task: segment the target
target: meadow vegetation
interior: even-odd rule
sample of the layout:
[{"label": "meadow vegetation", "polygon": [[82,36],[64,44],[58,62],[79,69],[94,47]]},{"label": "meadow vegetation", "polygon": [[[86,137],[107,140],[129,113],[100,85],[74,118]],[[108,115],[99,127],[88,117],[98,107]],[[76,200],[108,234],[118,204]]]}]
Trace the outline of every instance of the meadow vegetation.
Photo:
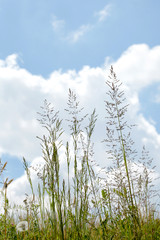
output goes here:
[{"label": "meadow vegetation", "polygon": [[[92,138],[97,119],[95,108],[90,116],[87,114],[82,116],[83,110],[80,106],[75,93],[69,90],[66,114],[72,142],[65,142],[66,178],[63,179],[60,173],[61,166],[60,155],[60,150],[64,145],[63,136],[64,132],[62,120],[59,117],[59,112],[56,112],[50,103],[45,100],[38,120],[41,125],[45,129],[45,133],[42,137],[38,137],[42,150],[42,156],[44,160],[44,165],[39,168],[34,169],[40,181],[37,187],[37,195],[35,193],[30,172],[31,168],[23,157],[23,162],[30,186],[32,194],[24,199],[24,205],[16,207],[23,209],[23,214],[15,217],[14,210],[10,211],[11,206],[7,197],[7,189],[13,180],[5,179],[3,183],[2,195],[3,201],[3,212],[0,216],[0,239],[13,239],[17,240],[24,239],[62,239],[60,240],[68,239],[72,240],[85,239],[107,240],[130,239],[149,239],[160,239],[160,220],[157,206],[152,199],[159,193],[154,190],[152,179],[153,171],[152,160],[144,147],[142,150],[142,156],[138,158],[134,147],[134,143],[131,137],[131,133],[133,126],[129,125],[125,118],[128,106],[122,88],[122,83],[118,80],[112,66],[109,76],[106,82],[107,92],[105,104],[106,112],[106,137],[104,141],[106,145],[106,162],[111,159],[112,163],[110,168],[103,169],[103,176],[96,171],[95,164]],[[7,163],[0,162],[0,177],[2,182],[2,174],[6,167]],[[141,166],[141,172],[136,170]],[[86,120],[89,123],[84,127]]]}]

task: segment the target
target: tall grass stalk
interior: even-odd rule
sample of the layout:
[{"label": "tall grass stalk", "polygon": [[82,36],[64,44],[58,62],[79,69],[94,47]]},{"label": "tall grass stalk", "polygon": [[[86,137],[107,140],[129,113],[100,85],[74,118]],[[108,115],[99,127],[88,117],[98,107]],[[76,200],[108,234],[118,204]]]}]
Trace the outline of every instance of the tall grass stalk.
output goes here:
[{"label": "tall grass stalk", "polygon": [[[57,216],[56,216],[58,213],[58,217],[60,226],[61,238],[64,239],[63,219],[62,214],[62,203],[60,191],[60,187],[59,166],[59,155],[58,151],[61,146],[61,141],[59,141],[59,139],[63,132],[61,126],[62,121],[58,119],[58,112],[54,113],[54,109],[52,108],[50,104],[48,104],[46,100],[44,103],[44,107],[42,107],[44,113],[40,113],[38,114],[42,117],[39,121],[43,127],[47,130],[48,136],[43,135],[43,138],[39,138],[42,142],[41,146],[42,146],[43,157],[45,161],[45,167],[47,178],[47,184],[48,184],[47,188],[49,195],[51,199],[50,205],[52,213],[53,219],[52,225],[53,227],[53,236],[55,236],[56,238],[57,232]],[[52,218],[50,218],[51,220],[52,222]]]},{"label": "tall grass stalk", "polygon": [[[106,110],[108,115],[107,118],[107,125],[106,129],[107,133],[107,137],[106,141],[112,149],[108,152],[116,162],[116,166],[119,170],[119,175],[117,175],[119,184],[118,188],[116,192],[118,196],[118,204],[122,207],[120,211],[124,211],[124,214],[130,215],[133,221],[134,231],[137,231],[137,223],[140,228],[139,215],[138,217],[137,205],[135,196],[134,191],[134,186],[130,175],[129,168],[129,161],[132,161],[131,156],[134,152],[129,144],[132,143],[130,137],[130,133],[126,136],[127,131],[125,130],[129,127],[126,121],[124,121],[124,117],[127,110],[128,105],[122,103],[125,101],[124,95],[124,91],[121,91],[120,88],[122,84],[117,78],[112,66],[111,66],[109,78],[106,82],[109,88],[107,94],[111,100],[104,101],[106,102]],[[124,181],[124,173],[120,170],[123,164],[125,168],[126,184]],[[128,206],[128,209],[125,207]],[[118,147],[119,144],[119,149]],[[122,161],[123,158],[123,163]]]}]

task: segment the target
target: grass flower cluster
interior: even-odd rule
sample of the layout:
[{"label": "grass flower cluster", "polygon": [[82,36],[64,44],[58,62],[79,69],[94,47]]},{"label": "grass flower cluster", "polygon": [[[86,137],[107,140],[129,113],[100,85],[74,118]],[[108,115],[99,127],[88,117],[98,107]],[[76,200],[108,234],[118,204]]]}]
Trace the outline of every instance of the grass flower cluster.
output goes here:
[{"label": "grass flower cluster", "polygon": [[[109,77],[106,82],[107,92],[105,104],[106,112],[106,137],[104,141],[106,145],[106,161],[112,159],[112,164],[110,168],[103,170],[103,176],[94,169],[95,164],[92,138],[97,119],[95,108],[89,117],[89,114],[83,115],[83,108],[81,108],[75,93],[69,90],[66,112],[71,141],[66,141],[64,146],[63,136],[64,132],[62,121],[59,117],[59,113],[45,100],[38,121],[45,130],[45,134],[39,138],[41,146],[44,165],[34,169],[40,181],[35,192],[32,182],[31,173],[27,161],[23,158],[24,167],[28,178],[32,194],[24,199],[24,206],[17,206],[23,209],[23,214],[17,217],[14,216],[14,209],[12,209],[12,214],[10,214],[10,205],[7,196],[7,189],[9,184],[12,184],[13,179],[4,181],[4,189],[2,190],[3,206],[4,212],[0,216],[0,239],[4,240],[13,239],[29,239],[33,240],[42,239],[67,240],[94,239],[98,240],[139,239],[149,240],[160,239],[160,220],[156,206],[153,202],[152,198],[159,194],[154,191],[151,176],[153,172],[152,162],[147,151],[143,147],[141,158],[138,158],[134,147],[134,143],[131,137],[131,131],[133,126],[130,126],[125,119],[128,106],[122,90],[122,83],[118,80],[112,66]],[[60,173],[61,167],[61,149],[65,147],[65,155],[63,160],[66,164],[65,178],[63,179]],[[0,177],[2,180],[2,174],[6,167],[7,163],[0,162]],[[141,171],[136,170],[141,167]]]}]

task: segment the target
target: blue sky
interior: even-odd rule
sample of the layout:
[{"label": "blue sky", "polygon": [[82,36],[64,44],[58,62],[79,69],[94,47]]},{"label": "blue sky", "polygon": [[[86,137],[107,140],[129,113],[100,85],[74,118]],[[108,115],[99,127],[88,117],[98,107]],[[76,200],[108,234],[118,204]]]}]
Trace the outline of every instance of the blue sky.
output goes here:
[{"label": "blue sky", "polygon": [[[136,144],[138,148],[146,144],[155,160],[159,172],[160,168],[158,156],[160,149],[160,129],[159,125],[160,113],[160,34],[159,30],[160,16],[160,0],[121,0],[99,1],[89,0],[85,1],[43,0],[0,0],[0,107],[0,153],[2,162],[8,161],[6,176],[12,177],[16,180],[12,189],[14,193],[20,181],[27,185],[21,161],[24,155],[31,164],[40,160],[41,151],[36,136],[41,134],[41,130],[36,120],[36,114],[45,98],[54,103],[56,107],[62,110],[65,105],[69,88],[75,89],[83,106],[87,105],[86,110],[91,111],[96,105],[100,122],[95,133],[97,146],[96,151],[103,159],[100,164],[105,165],[104,148],[100,143],[103,138],[104,131],[100,128],[104,123],[105,114],[103,105],[105,96],[104,82],[109,72],[109,68],[112,63],[117,74],[124,84],[130,107],[130,120],[139,124],[135,134],[138,140]],[[19,199],[23,196],[22,190],[17,190]],[[66,116],[62,114],[63,119]]]},{"label": "blue sky", "polygon": [[[0,0],[0,25],[1,37],[0,58],[4,59],[7,56],[13,53],[18,53],[21,59],[20,64],[34,74],[40,74],[47,77],[54,69],[61,69],[64,71],[68,69],[80,69],[85,65],[89,65],[93,67],[99,66],[103,64],[106,56],[116,59],[130,46],[137,43],[145,43],[152,47],[159,44],[159,14],[160,4],[158,0],[153,1],[149,0],[133,0],[129,1],[125,0],[120,1],[116,0],[112,1],[108,1],[104,0],[98,1],[89,0],[85,1],[63,1],[37,0],[33,1],[29,0],[18,1]],[[80,30],[83,25],[86,29],[78,39],[74,42],[71,35]],[[109,6],[103,18],[99,18],[105,6]],[[58,25],[57,29],[53,27],[53,22]]]}]

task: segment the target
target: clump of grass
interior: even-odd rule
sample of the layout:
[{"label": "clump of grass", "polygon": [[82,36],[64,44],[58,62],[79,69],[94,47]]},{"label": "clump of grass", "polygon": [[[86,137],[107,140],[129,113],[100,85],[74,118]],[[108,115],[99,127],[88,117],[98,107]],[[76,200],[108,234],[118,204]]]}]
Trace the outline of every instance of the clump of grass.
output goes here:
[{"label": "clump of grass", "polygon": [[[98,117],[95,108],[90,115],[84,114],[76,95],[73,91],[69,90],[67,106],[65,110],[68,116],[67,120],[70,133],[70,141],[64,141],[63,136],[64,132],[62,119],[59,118],[59,112],[54,109],[50,103],[45,100],[38,120],[45,130],[44,136],[38,138],[40,141],[44,163],[41,167],[34,168],[40,180],[36,191],[33,186],[30,168],[24,157],[23,159],[24,166],[31,189],[31,197],[26,193],[23,209],[25,214],[17,219],[9,215],[9,204],[7,201],[7,187],[11,182],[6,178],[4,192],[4,213],[0,217],[0,239],[71,239],[75,240],[80,239],[160,239],[160,220],[155,214],[155,208],[152,203],[152,199],[155,195],[152,184],[151,176],[153,171],[151,167],[152,162],[148,155],[148,153],[143,147],[141,159],[137,158],[136,152],[133,147],[134,143],[131,137],[131,131],[133,126],[129,126],[125,118],[128,106],[122,89],[122,84],[117,78],[112,66],[109,77],[106,83],[108,87],[107,93],[106,108],[106,149],[107,152],[106,161],[112,159],[112,165],[106,173],[105,180],[94,170],[94,152],[92,138]],[[61,174],[61,168],[65,161],[66,165],[66,179]],[[3,165],[0,161],[0,177],[6,166],[6,163]],[[20,224],[26,227],[21,231],[17,231]],[[62,160],[61,149],[65,149],[65,153]],[[140,165],[142,169],[140,173],[137,170]],[[34,194],[37,190],[38,194]]]}]

